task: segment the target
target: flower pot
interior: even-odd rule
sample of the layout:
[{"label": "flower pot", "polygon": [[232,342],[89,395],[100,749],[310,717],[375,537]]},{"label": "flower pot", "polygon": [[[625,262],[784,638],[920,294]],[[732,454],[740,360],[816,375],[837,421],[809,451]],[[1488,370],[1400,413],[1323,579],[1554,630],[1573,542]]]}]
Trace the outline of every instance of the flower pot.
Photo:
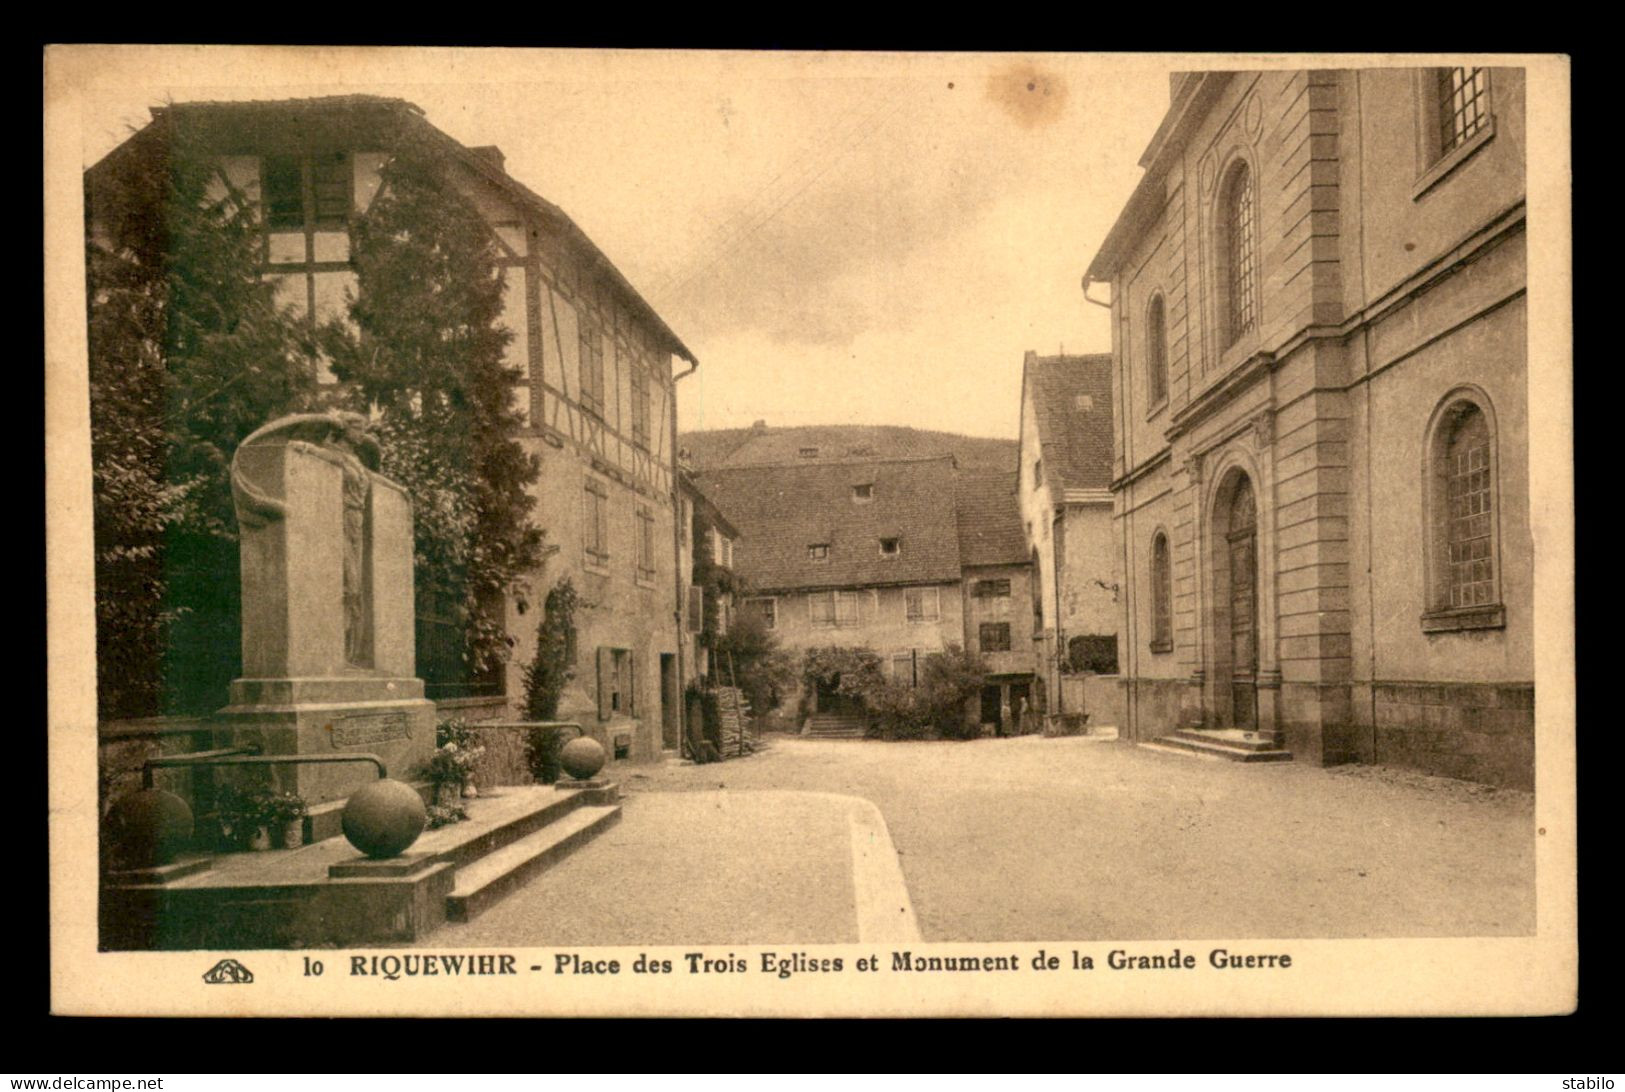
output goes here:
[{"label": "flower pot", "polygon": [[469,799],[477,798],[479,794],[475,782],[471,779],[462,787],[461,794],[462,798]]},{"label": "flower pot", "polygon": [[273,847],[269,830],[263,826],[255,829],[249,837],[249,849],[256,852],[268,851]]},{"label": "flower pot", "polygon": [[304,844],[303,831],[303,818],[297,818],[286,821],[281,828],[281,839],[283,848],[291,849],[300,848]]}]

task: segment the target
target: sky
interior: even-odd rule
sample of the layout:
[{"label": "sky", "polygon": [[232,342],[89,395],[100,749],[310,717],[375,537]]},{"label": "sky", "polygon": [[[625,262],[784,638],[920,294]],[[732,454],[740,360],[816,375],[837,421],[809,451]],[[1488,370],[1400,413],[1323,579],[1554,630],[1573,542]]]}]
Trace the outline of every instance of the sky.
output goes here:
[{"label": "sky", "polygon": [[499,145],[509,173],[564,209],[617,265],[699,358],[701,367],[678,388],[681,429],[842,423],[899,424],[985,436],[1016,436],[1023,352],[1104,352],[1110,349],[1109,313],[1083,300],[1081,275],[1141,175],[1138,161],[1168,106],[1170,60],[1156,56],[686,53],[667,52],[106,47],[81,61],[80,129],[87,167],[148,120],[148,107],[174,101],[363,93],[403,97],[423,107],[427,120],[466,145]]}]

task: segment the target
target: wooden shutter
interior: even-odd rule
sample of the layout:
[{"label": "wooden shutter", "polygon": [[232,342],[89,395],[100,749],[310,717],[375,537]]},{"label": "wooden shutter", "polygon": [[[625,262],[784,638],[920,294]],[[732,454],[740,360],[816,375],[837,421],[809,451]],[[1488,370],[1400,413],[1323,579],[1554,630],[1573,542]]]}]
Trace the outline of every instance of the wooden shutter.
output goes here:
[{"label": "wooden shutter", "polygon": [[627,675],[623,689],[626,696],[626,715],[633,717],[639,716],[639,685],[640,679],[637,668],[637,660],[635,651],[629,649],[625,654],[625,659]]},{"label": "wooden shutter", "polygon": [[599,720],[608,720],[611,716],[611,694],[613,683],[612,673],[614,666],[611,650],[600,645],[597,649],[597,699]]},{"label": "wooden shutter", "polygon": [[687,623],[688,631],[693,634],[699,634],[703,629],[703,620],[704,588],[700,586],[690,586],[687,607],[688,612]]}]

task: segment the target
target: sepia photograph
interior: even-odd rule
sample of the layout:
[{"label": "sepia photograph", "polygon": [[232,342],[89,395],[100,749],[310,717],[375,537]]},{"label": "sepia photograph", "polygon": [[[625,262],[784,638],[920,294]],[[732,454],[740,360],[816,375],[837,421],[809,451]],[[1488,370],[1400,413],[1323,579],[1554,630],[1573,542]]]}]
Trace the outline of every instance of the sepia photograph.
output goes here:
[{"label": "sepia photograph", "polygon": [[79,46],[46,51],[48,577],[55,1008],[65,1012],[773,1014],[1538,1014],[1574,1008],[1574,715],[1567,66],[1561,57],[756,52]]}]

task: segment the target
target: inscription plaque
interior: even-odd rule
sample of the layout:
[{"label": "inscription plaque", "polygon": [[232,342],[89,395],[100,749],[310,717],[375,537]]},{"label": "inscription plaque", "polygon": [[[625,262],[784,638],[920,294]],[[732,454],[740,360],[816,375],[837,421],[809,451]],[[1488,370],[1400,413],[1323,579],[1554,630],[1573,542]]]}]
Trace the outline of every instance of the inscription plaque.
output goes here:
[{"label": "inscription plaque", "polygon": [[402,712],[348,715],[337,719],[329,726],[333,747],[338,748],[365,746],[408,738],[410,734],[406,714]]}]

